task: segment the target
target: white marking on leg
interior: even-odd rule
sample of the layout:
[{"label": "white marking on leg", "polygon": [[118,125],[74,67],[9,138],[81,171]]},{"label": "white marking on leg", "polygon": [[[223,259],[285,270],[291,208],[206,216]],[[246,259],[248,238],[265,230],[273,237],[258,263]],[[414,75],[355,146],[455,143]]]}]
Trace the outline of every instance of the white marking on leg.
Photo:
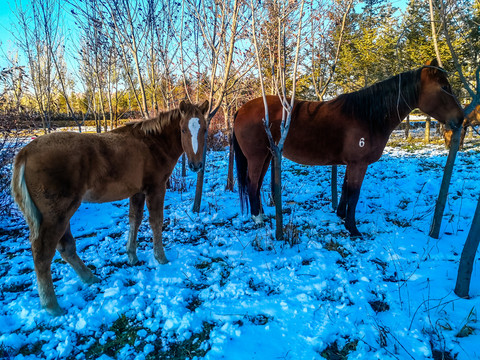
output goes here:
[{"label": "white marking on leg", "polygon": [[191,118],[188,125],[192,138],[192,147],[195,154],[197,153],[198,149],[198,134],[200,127],[200,123],[198,118]]}]

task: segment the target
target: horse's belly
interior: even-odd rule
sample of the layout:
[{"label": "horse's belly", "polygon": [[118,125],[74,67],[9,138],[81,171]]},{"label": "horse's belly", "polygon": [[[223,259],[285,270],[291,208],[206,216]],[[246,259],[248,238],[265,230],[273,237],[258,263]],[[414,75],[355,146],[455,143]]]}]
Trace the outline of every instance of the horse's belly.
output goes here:
[{"label": "horse's belly", "polygon": [[95,203],[100,203],[111,202],[125,199],[129,198],[139,192],[139,189],[126,187],[122,184],[109,184],[108,188],[104,188],[100,189],[96,188],[87,190],[87,191],[82,198],[82,202]]},{"label": "horse's belly", "polygon": [[345,160],[341,150],[337,149],[333,152],[328,149],[324,149],[322,150],[312,146],[308,146],[307,147],[305,143],[301,146],[291,147],[286,145],[283,154],[286,158],[294,162],[304,165],[322,165],[345,164]]}]

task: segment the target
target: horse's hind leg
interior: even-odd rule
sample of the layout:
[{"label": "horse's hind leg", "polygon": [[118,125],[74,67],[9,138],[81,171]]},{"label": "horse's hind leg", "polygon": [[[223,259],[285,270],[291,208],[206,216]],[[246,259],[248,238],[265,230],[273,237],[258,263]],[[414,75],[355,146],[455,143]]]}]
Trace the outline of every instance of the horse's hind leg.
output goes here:
[{"label": "horse's hind leg", "polygon": [[262,215],[263,211],[261,201],[260,192],[264,177],[268,169],[269,164],[271,156],[267,156],[267,158],[262,160],[250,161],[248,165],[248,192],[251,210],[251,214],[255,222],[263,222]]},{"label": "horse's hind leg", "polygon": [[361,237],[361,234],[356,227],[355,214],[356,207],[359,197],[362,184],[368,165],[358,164],[349,164],[347,166],[344,183],[342,191],[341,199],[337,213],[341,213],[346,210],[345,223],[345,227],[353,237]]},{"label": "horse's hind leg", "polygon": [[55,253],[56,246],[65,230],[65,227],[62,227],[57,224],[54,225],[48,224],[44,221],[41,225],[39,230],[39,234],[37,238],[31,238],[31,244],[35,270],[37,278],[38,289],[41,306],[50,314],[54,316],[64,315],[65,311],[59,306],[54,290],[51,272],[51,263]]},{"label": "horse's hind leg", "polygon": [[142,220],[143,216],[145,201],[145,195],[142,193],[138,193],[130,198],[129,219],[129,223],[130,227],[126,249],[130,265],[134,265],[138,262],[138,258],[136,254],[137,244],[137,240],[138,230]]},{"label": "horse's hind leg", "polygon": [[147,194],[146,199],[147,207],[149,211],[149,222],[152,229],[153,235],[153,242],[154,256],[160,264],[164,264],[169,263],[165,255],[162,239],[163,214],[164,198],[166,190],[165,184],[161,184],[155,189]]},{"label": "horse's hind leg", "polygon": [[95,283],[100,281],[92,272],[83,262],[78,255],[76,249],[75,239],[73,238],[69,224],[64,234],[57,245],[57,249],[60,253],[63,259],[69,264],[70,264],[80,278],[84,283],[89,284]]}]

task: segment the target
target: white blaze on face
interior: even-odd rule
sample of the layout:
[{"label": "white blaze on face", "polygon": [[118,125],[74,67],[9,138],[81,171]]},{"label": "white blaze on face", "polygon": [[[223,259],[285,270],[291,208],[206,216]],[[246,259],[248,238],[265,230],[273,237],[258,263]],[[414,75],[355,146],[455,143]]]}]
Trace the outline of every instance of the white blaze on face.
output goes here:
[{"label": "white blaze on face", "polygon": [[198,133],[200,129],[200,122],[198,118],[192,118],[189,120],[188,127],[192,137],[192,147],[195,154],[197,153],[198,149]]}]

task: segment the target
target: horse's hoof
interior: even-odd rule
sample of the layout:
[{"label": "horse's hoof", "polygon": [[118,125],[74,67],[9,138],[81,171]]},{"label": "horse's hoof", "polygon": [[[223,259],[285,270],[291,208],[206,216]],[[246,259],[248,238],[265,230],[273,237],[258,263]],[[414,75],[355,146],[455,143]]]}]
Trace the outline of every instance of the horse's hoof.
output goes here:
[{"label": "horse's hoof", "polygon": [[164,265],[168,263],[169,262],[167,258],[165,257],[161,258],[156,258],[159,263],[159,264]]},{"label": "horse's hoof", "polygon": [[60,306],[55,306],[57,307],[49,308],[45,308],[45,309],[49,315],[54,316],[54,317],[61,316],[66,314],[66,311],[61,308]]},{"label": "horse's hoof", "polygon": [[363,237],[363,235],[356,229],[354,230],[349,230],[350,234],[350,238],[353,239],[362,239]]},{"label": "horse's hoof", "polygon": [[131,266],[132,266],[136,265],[139,261],[137,256],[135,255],[130,256],[129,254],[128,261]]},{"label": "horse's hoof", "polygon": [[91,285],[95,283],[98,283],[102,281],[97,277],[98,276],[93,275],[86,281],[85,282],[86,284]]}]

